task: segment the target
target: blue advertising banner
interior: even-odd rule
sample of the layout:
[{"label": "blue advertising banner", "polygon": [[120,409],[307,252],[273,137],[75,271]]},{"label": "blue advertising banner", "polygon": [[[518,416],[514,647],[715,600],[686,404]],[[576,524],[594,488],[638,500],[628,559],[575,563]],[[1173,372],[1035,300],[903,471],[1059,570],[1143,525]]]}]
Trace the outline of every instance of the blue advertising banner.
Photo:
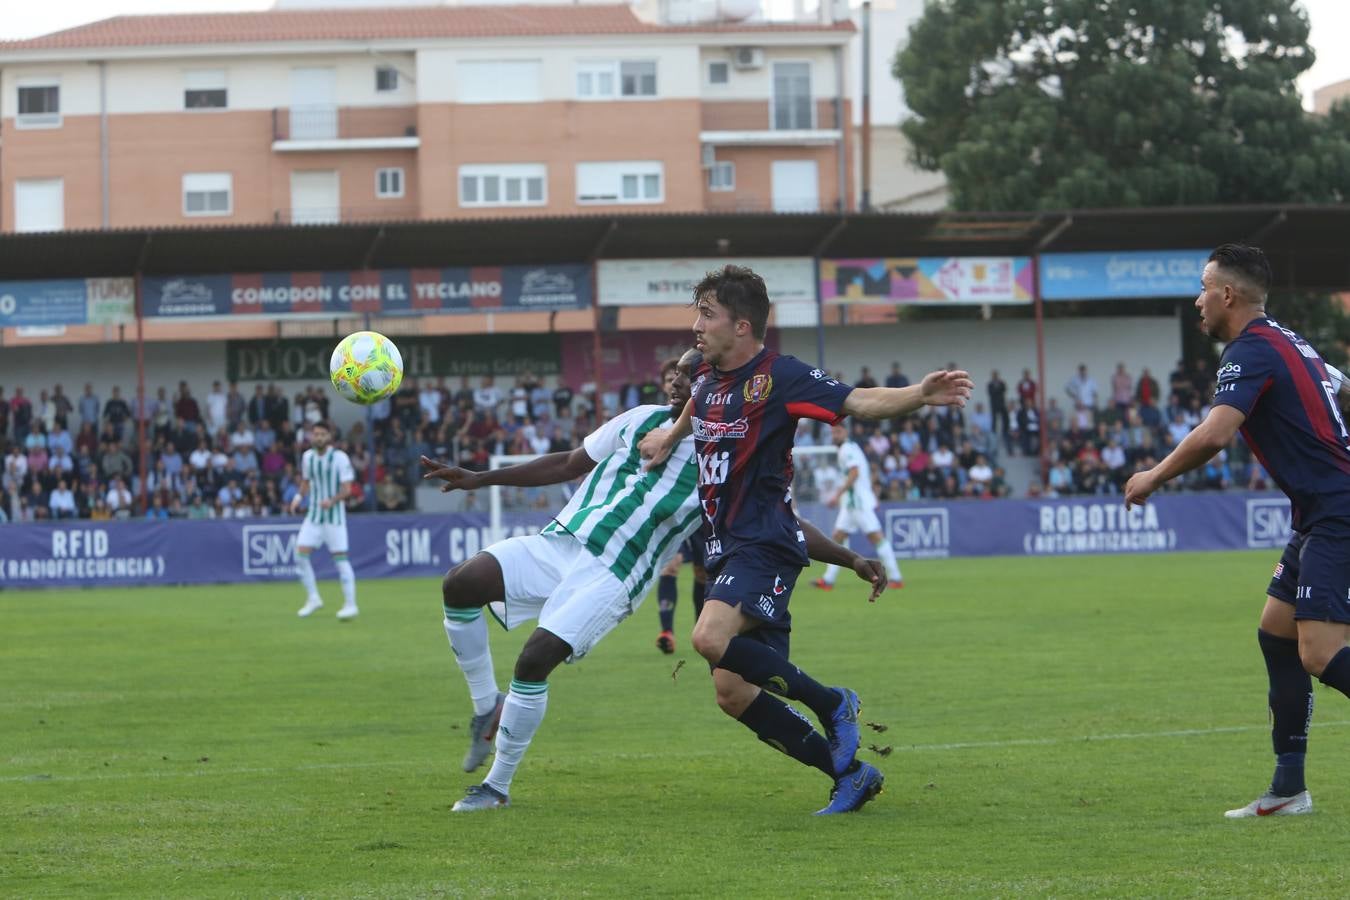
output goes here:
[{"label": "blue advertising banner", "polygon": [[134,287],[131,279],[123,278],[102,279],[71,279],[0,282],[0,327],[50,326],[55,325],[109,324],[131,321],[134,316]]},{"label": "blue advertising banner", "polygon": [[[1156,496],[1147,506],[1126,511],[1117,497],[882,504],[877,511],[898,558],[913,559],[1006,555],[1033,556],[1265,549],[1277,555],[1291,533],[1288,501],[1279,494],[1216,493]],[[293,579],[298,518],[169,522],[130,521],[0,525],[0,588],[224,583]],[[440,515],[361,515],[349,520],[351,560],[360,578],[436,577],[492,542],[486,512]],[[507,535],[534,533],[550,520],[547,512],[508,517]],[[800,512],[819,525],[831,524],[837,511],[808,503]],[[326,553],[314,556],[321,577],[336,577]],[[872,550],[859,535],[853,547],[861,553]]]},{"label": "blue advertising banner", "polygon": [[583,264],[552,265],[266,273],[155,277],[143,279],[144,307],[146,317],[195,317],[233,315],[324,314],[379,313],[383,314],[454,313],[582,309],[593,304],[591,267]]},{"label": "blue advertising banner", "polygon": [[1182,297],[1198,295],[1200,288],[1200,280],[1209,250],[1179,251],[1161,250],[1108,253],[1079,253],[1045,254],[1040,257],[1040,288],[1043,301],[1074,300]]}]

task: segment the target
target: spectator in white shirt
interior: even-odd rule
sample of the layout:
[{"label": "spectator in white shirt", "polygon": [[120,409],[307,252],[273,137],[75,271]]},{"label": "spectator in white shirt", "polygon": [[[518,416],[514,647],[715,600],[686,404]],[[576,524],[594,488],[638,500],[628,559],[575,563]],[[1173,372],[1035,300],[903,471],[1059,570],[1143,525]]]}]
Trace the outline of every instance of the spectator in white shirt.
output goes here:
[{"label": "spectator in white shirt", "polygon": [[245,448],[252,450],[255,445],[255,437],[253,431],[249,429],[242,420],[230,436],[230,446],[232,450],[237,450]]},{"label": "spectator in white shirt", "polygon": [[212,459],[212,453],[208,446],[206,441],[202,440],[189,456],[189,464],[194,472],[204,472],[210,468]]},{"label": "spectator in white shirt", "polygon": [[481,386],[474,391],[474,402],[475,408],[483,412],[494,412],[501,401],[501,391],[495,386],[493,376],[485,376],[482,380]]},{"label": "spectator in white shirt", "polygon": [[227,396],[219,381],[214,381],[211,391],[206,398],[208,426],[211,433],[215,433],[228,426],[227,413]]},{"label": "spectator in white shirt", "polygon": [[969,470],[968,475],[969,479],[982,487],[987,487],[992,480],[993,476],[993,472],[986,458],[983,454],[978,454],[974,463]]},{"label": "spectator in white shirt", "polygon": [[113,479],[105,497],[105,501],[108,507],[113,513],[115,517],[125,518],[129,516],[133,498],[120,477]]},{"label": "spectator in white shirt", "polygon": [[1111,470],[1119,470],[1126,464],[1126,452],[1114,436],[1101,451],[1102,462]]},{"label": "spectator in white shirt", "polygon": [[442,390],[428,381],[423,384],[418,396],[419,404],[426,422],[435,423],[440,421],[440,410],[442,399]]},{"label": "spectator in white shirt", "polygon": [[1089,374],[1085,364],[1079,364],[1077,373],[1066,385],[1066,393],[1076,405],[1080,404],[1090,409],[1095,409],[1098,395],[1098,386]]},{"label": "spectator in white shirt", "polygon": [[53,519],[71,519],[76,518],[77,512],[74,496],[65,479],[60,479],[56,488],[52,491],[49,501],[49,507]]}]

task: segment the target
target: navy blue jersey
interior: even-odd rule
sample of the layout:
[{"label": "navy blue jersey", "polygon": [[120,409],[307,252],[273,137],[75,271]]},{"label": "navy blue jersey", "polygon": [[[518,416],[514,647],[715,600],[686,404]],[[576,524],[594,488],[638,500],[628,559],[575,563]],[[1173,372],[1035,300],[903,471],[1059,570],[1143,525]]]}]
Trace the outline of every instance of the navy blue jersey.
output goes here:
[{"label": "navy blue jersey", "polygon": [[1225,349],[1218,372],[1214,403],[1231,406],[1247,415],[1240,432],[1267,472],[1291,500],[1294,530],[1303,532],[1320,523],[1338,519],[1350,528],[1350,438],[1335,400],[1336,388],[1319,353],[1300,336],[1266,317],[1253,320]]},{"label": "navy blue jersey", "polygon": [[801,567],[808,563],[805,541],[790,504],[793,473],[791,451],[798,419],[807,418],[833,423],[843,418],[843,403],[853,388],[798,360],[764,349],[741,368],[723,373],[704,363],[695,374],[691,390],[694,405],[692,422],[699,468],[699,491],[703,506],[706,568],[715,573],[724,559],[740,551],[753,550],[762,560]]}]

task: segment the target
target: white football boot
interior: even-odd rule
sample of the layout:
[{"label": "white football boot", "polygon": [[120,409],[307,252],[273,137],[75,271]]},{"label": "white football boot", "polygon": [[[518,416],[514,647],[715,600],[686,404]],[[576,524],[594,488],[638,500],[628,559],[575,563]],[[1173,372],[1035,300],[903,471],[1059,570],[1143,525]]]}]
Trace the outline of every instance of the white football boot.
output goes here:
[{"label": "white football boot", "polygon": [[307,617],[324,606],[322,601],[319,597],[315,596],[308,599],[304,605],[298,610],[297,615],[300,617]]},{"label": "white football boot", "polygon": [[1225,812],[1225,817],[1231,819],[1254,817],[1298,815],[1312,813],[1313,807],[1309,792],[1305,790],[1292,796],[1279,796],[1268,792],[1246,806]]}]

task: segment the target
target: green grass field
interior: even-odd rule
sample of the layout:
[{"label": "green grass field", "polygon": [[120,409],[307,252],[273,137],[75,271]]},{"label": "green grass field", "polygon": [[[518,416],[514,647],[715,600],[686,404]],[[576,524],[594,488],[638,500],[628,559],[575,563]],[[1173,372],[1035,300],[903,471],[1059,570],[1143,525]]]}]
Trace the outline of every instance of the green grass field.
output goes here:
[{"label": "green grass field", "polygon": [[[1333,841],[1350,827],[1350,788],[1338,776],[1350,739],[1350,704],[1320,686],[1308,775],[1319,811],[1309,818],[1225,821],[1221,811],[1250,801],[1267,783],[1271,766],[1263,670],[1254,631],[1274,553],[1105,558],[952,560],[907,564],[907,588],[869,607],[859,587],[822,594],[803,584],[794,600],[794,658],[809,672],[860,691],[865,718],[891,727],[864,740],[889,747],[886,792],[857,816],[811,818],[827,798],[829,782],[760,744],[716,709],[706,671],[684,641],[673,659],[655,651],[656,605],[650,600],[583,663],[554,673],[548,716],[517,777],[510,810],[462,816],[448,810],[474,779],[459,770],[470,706],[442,630],[436,581],[363,582],[360,620],[335,622],[336,585],[325,585],[330,604],[312,620],[297,620],[298,586],[0,593],[0,895],[356,897],[505,896],[1243,896],[1345,896],[1345,866]],[[526,630],[507,634],[494,627],[494,653],[503,685]],[[678,633],[691,626],[683,584]]]}]

